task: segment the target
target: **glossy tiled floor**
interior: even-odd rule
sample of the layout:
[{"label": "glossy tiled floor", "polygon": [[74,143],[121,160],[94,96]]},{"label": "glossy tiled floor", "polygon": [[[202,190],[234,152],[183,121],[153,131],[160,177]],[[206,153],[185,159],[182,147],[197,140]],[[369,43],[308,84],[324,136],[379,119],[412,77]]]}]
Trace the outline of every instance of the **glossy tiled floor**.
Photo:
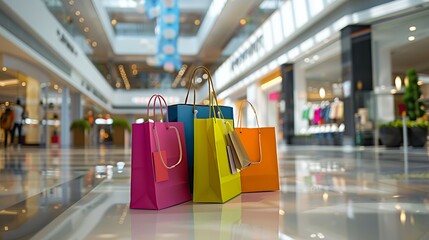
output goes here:
[{"label": "glossy tiled floor", "polygon": [[[247,194],[243,194],[224,204],[195,204],[190,202],[159,211],[129,209],[130,151],[121,149],[43,149],[23,147],[20,151],[12,148],[0,150],[0,239],[199,239],[408,239],[429,239],[429,159],[426,150],[412,150],[405,158],[402,150],[389,150],[369,148],[331,147],[279,147],[279,158],[281,191]],[[126,163],[122,170],[121,163]]]}]

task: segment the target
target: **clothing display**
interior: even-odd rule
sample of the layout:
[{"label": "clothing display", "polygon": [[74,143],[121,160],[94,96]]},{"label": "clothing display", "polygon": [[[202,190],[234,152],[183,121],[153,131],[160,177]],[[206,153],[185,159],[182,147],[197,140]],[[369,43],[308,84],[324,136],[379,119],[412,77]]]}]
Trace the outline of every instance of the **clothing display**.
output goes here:
[{"label": "clothing display", "polygon": [[344,115],[344,103],[336,98],[333,102],[325,101],[318,103],[307,103],[307,107],[303,110],[302,117],[303,119],[309,121],[309,125],[319,125],[329,123],[335,123],[342,122]]}]

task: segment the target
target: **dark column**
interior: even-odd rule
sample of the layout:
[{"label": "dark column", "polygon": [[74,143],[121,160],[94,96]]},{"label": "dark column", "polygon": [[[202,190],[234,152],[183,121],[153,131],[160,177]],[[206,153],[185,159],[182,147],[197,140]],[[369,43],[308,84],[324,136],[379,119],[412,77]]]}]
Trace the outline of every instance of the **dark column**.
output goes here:
[{"label": "dark column", "polygon": [[283,136],[286,144],[292,144],[292,138],[294,135],[294,83],[293,64],[283,64],[281,66],[282,88],[281,95],[281,99],[284,104],[284,112],[282,112],[283,125]]},{"label": "dark column", "polygon": [[364,25],[351,25],[341,29],[341,46],[342,76],[344,87],[344,109],[345,137],[351,140],[354,145],[356,144],[355,114],[358,108],[364,107],[364,100],[365,92],[369,92],[373,90],[372,70],[371,45],[371,30],[370,26]]}]

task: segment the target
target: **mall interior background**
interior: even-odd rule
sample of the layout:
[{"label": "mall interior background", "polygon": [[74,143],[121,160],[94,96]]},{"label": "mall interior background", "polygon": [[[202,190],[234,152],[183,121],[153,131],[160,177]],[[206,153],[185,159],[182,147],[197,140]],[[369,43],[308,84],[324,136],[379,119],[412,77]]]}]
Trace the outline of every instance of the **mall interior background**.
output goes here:
[{"label": "mall interior background", "polygon": [[[426,23],[429,16],[429,2],[424,0],[406,1],[387,1],[327,0],[321,1],[279,0],[230,1],[179,1],[181,15],[177,49],[183,63],[182,68],[171,72],[153,66],[150,60],[156,53],[155,21],[148,18],[137,1],[131,0],[114,1],[110,0],[77,1],[55,0],[33,1],[30,8],[25,0],[1,0],[0,5],[0,99],[2,109],[19,99],[23,100],[29,116],[24,127],[25,145],[51,146],[53,134],[58,134],[62,146],[72,146],[70,126],[75,119],[93,119],[95,123],[89,144],[96,145],[103,143],[109,144],[113,137],[108,119],[122,118],[131,123],[139,119],[146,119],[145,110],[147,99],[156,92],[166,97],[170,105],[184,101],[192,69],[199,65],[205,65],[211,70],[217,93],[223,104],[234,106],[237,111],[239,101],[246,99],[255,104],[262,126],[276,126],[278,141],[289,144],[358,145],[377,145],[378,125],[400,117],[398,106],[404,88],[395,91],[395,78],[399,76],[403,82],[407,69],[415,68],[418,73],[425,102],[429,95],[429,29]],[[310,120],[305,112],[316,107],[334,105],[343,110],[325,119]],[[197,102],[203,102],[208,98],[206,77],[199,76],[197,80]],[[256,124],[252,112],[245,110],[245,124]],[[365,119],[364,123],[357,122],[357,117]],[[357,142],[356,135],[365,136]],[[366,99],[359,102],[353,98]]]}]

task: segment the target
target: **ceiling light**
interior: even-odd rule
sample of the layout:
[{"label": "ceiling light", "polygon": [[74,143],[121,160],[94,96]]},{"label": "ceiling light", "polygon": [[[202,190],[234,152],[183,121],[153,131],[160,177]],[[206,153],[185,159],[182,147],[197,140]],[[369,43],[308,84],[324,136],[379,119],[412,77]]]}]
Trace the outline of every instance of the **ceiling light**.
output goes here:
[{"label": "ceiling light", "polygon": [[133,75],[137,75],[138,74],[138,70],[135,69],[132,71]]},{"label": "ceiling light", "polygon": [[410,41],[414,41],[415,40],[415,36],[409,36],[408,39]]},{"label": "ceiling light", "polygon": [[17,79],[12,79],[8,80],[4,80],[0,81],[0,86],[2,87],[6,86],[15,85],[19,83],[19,80]]},{"label": "ceiling light", "polygon": [[71,0],[67,3],[69,3],[69,5],[74,5],[74,0]]},{"label": "ceiling light", "polygon": [[83,17],[81,17],[80,19],[79,17],[79,22],[82,23],[85,21]]},{"label": "ceiling light", "polygon": [[201,21],[199,19],[195,19],[194,22],[195,25],[197,26],[201,24]]},{"label": "ceiling light", "polygon": [[2,70],[3,71],[7,71],[7,67],[3,67]]},{"label": "ceiling light", "polygon": [[136,69],[137,69],[137,65],[136,64],[132,64],[131,67],[133,70]]},{"label": "ceiling light", "polygon": [[92,47],[97,47],[98,43],[97,45],[97,42],[93,41],[95,42],[92,42],[91,46],[92,44]]},{"label": "ceiling light", "polygon": [[117,23],[117,20],[116,19],[113,19],[112,18],[111,23],[114,27]]},{"label": "ceiling light", "polygon": [[118,68],[123,81],[124,81],[125,88],[128,90],[129,88],[130,90],[130,84],[127,76],[123,65],[119,65]]},{"label": "ceiling light", "polygon": [[326,96],[326,92],[324,88],[323,87],[319,89],[319,95],[323,100]]},{"label": "ceiling light", "polygon": [[120,88],[121,87],[121,83],[120,82],[116,82],[116,85],[115,83],[116,88]]},{"label": "ceiling light", "polygon": [[411,31],[415,31],[416,29],[416,27],[414,26],[410,26],[409,29]]},{"label": "ceiling light", "polygon": [[404,79],[404,83],[405,87],[408,87],[409,85],[409,81],[408,77],[405,77]]},{"label": "ceiling light", "polygon": [[280,76],[277,77],[261,85],[261,89],[264,90],[273,86],[281,83],[282,79],[282,77]]},{"label": "ceiling light", "polygon": [[85,27],[84,30],[84,32],[89,32],[89,27]]},{"label": "ceiling light", "polygon": [[246,25],[247,22],[246,19],[245,20],[244,18],[240,20],[240,24],[242,25]]},{"label": "ceiling light", "polygon": [[203,79],[207,80],[208,78],[208,74],[203,74],[202,77]]},{"label": "ceiling light", "polygon": [[402,81],[400,77],[398,75],[395,79],[395,86],[398,91],[401,90],[402,86]]},{"label": "ceiling light", "polygon": [[56,89],[57,91],[59,87],[56,83],[54,86],[55,91]]},{"label": "ceiling light", "polygon": [[[173,80],[172,87],[175,88],[176,88],[179,82],[182,78],[188,66],[185,63],[178,72],[174,81]],[[181,85],[182,87],[186,85],[186,82],[183,80],[181,83]]]},{"label": "ceiling light", "polygon": [[26,82],[22,82],[21,86],[22,85],[24,88],[26,86]]},{"label": "ceiling light", "polygon": [[75,11],[75,15],[78,16],[82,13],[79,11]]}]

